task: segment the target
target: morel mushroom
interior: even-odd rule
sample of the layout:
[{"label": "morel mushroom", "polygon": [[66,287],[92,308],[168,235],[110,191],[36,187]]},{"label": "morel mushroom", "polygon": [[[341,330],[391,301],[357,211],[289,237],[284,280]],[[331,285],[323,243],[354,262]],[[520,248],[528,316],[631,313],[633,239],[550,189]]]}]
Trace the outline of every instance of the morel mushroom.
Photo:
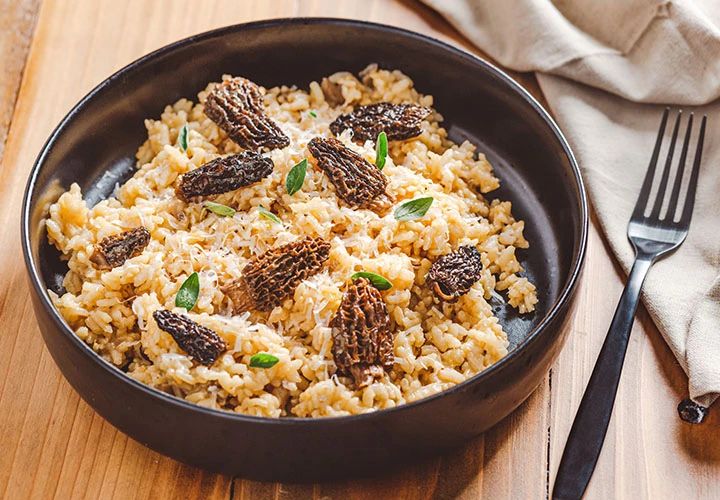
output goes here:
[{"label": "morel mushroom", "polygon": [[120,266],[127,260],[141,254],[150,241],[150,232],[142,226],[116,235],[106,237],[96,245],[93,253],[90,257],[90,261],[99,269],[106,270]]},{"label": "morel mushroom", "polygon": [[427,275],[427,282],[438,297],[443,300],[450,302],[454,302],[462,295],[468,292],[473,285],[480,278],[482,270],[481,253],[473,246],[462,246],[456,251],[443,256],[433,263]]},{"label": "morel mushroom", "polygon": [[153,317],[160,329],[170,334],[180,347],[185,352],[200,363],[207,366],[212,365],[220,355],[228,348],[216,332],[195,322],[186,316],[166,310],[158,310],[153,313]]},{"label": "morel mushroom", "polygon": [[281,148],[289,145],[289,139],[282,131],[275,122],[266,115],[263,105],[263,98],[259,87],[254,83],[244,78],[238,78],[224,81],[214,87],[207,97],[204,106],[204,113],[222,129],[227,133],[231,140],[246,149],[255,150],[262,148],[272,149]]},{"label": "morel mushroom", "polygon": [[376,378],[382,377],[384,371],[392,368],[394,362],[393,345],[393,334],[391,330],[389,314],[380,292],[366,278],[359,278],[349,285],[343,296],[340,306],[330,323],[333,341],[332,352],[339,374],[352,377],[355,387],[360,388],[367,386]]},{"label": "morel mushroom", "polygon": [[378,168],[367,161],[361,156],[345,146],[342,142],[334,138],[325,139],[316,137],[309,142],[308,147],[317,164],[328,176],[334,187],[339,198],[352,208],[367,208],[372,210],[381,211],[387,208],[392,202],[392,198],[386,192],[387,178]]},{"label": "morel mushroom", "polygon": [[176,191],[179,197],[186,202],[203,196],[219,194],[235,190],[255,183],[270,175],[273,171],[274,165],[271,159],[254,152],[247,151],[239,154],[217,158],[196,169],[184,174]]},{"label": "morel mushroom", "polygon": [[339,105],[344,103],[345,99],[342,93],[342,87],[340,84],[333,82],[327,78],[323,78],[321,82],[321,88],[324,95],[326,101],[331,107],[335,107]]},{"label": "morel mushroom", "polygon": [[389,140],[406,140],[420,135],[422,131],[420,124],[430,113],[429,109],[421,106],[410,104],[393,104],[384,102],[356,107],[351,113],[341,115],[330,124],[331,131],[337,136],[347,129],[353,130],[353,141],[363,143],[368,140],[374,141],[381,132],[385,132]]},{"label": "morel mushroom", "polygon": [[304,280],[318,273],[329,257],[330,244],[321,238],[306,237],[306,238],[272,249],[259,256],[253,257],[243,269],[241,277],[221,289],[231,301],[235,315],[253,309],[261,311],[271,310],[293,294],[298,285]]}]

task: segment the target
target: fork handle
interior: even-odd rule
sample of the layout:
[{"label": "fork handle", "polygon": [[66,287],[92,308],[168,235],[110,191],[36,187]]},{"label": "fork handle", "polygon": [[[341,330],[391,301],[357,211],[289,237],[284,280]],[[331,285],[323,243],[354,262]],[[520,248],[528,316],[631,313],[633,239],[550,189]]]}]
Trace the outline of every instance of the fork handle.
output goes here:
[{"label": "fork handle", "polygon": [[648,271],[652,263],[652,257],[644,254],[639,254],[634,263],[626,285],[615,312],[613,319],[576,415],[563,453],[554,485],[552,499],[580,499],[589,482],[601,451],[611,416],[636,310],[639,302],[640,291]]}]

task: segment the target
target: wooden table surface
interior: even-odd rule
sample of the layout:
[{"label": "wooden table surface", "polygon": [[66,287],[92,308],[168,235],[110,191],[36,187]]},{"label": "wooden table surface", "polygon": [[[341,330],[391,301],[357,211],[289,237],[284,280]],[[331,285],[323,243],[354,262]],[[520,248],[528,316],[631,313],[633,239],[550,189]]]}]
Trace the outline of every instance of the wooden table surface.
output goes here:
[{"label": "wooden table surface", "polygon": [[[0,495],[4,498],[46,497],[133,498],[201,497],[206,498],[395,498],[547,498],[570,425],[622,288],[622,278],[593,220],[585,272],[568,341],[560,357],[538,390],[510,417],[450,456],[410,465],[398,473],[364,480],[302,485],[261,483],[203,472],[150,451],[112,427],[83,402],[63,378],[45,349],[31,308],[19,240],[19,216],[22,193],[31,164],[51,130],[78,99],[109,74],[143,54],[183,37],[224,25],[274,17],[327,16],[363,19],[405,27],[475,50],[434,12],[412,1],[368,0],[273,0],[267,1],[199,0],[0,0],[0,205],[0,276],[0,325]],[[641,309],[629,348],[614,414],[599,463],[588,491],[587,498],[708,498],[720,495],[720,419],[716,411],[701,427],[680,423],[675,407],[686,391],[686,378],[645,311]],[[541,97],[533,75],[513,75],[537,96]]]}]

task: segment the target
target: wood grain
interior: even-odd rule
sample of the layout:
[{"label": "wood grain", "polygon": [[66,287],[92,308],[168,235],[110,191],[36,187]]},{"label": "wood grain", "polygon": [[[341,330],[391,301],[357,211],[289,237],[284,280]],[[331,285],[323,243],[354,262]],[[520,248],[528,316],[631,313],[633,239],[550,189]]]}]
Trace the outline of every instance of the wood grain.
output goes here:
[{"label": "wood grain", "polygon": [[[569,342],[550,376],[522,407],[499,425],[452,455],[409,466],[396,473],[370,479],[303,485],[260,483],[203,472],[157,454],[115,430],[78,397],[61,376],[44,347],[31,310],[18,239],[21,194],[31,163],[51,130],[73,103],[110,73],[147,52],[185,36],[224,25],[266,18],[293,16],[332,16],[372,20],[420,31],[472,50],[470,44],[427,8],[409,0],[291,0],[253,1],[79,0],[72,2],[49,0],[42,2],[26,65],[24,51],[14,52],[30,39],[37,0],[3,1],[0,27],[19,26],[15,31],[0,31],[0,58],[12,53],[0,72],[0,145],[4,133],[2,117],[13,116],[0,169],[0,242],[0,272],[4,278],[0,293],[0,322],[5,326],[0,335],[0,437],[4,446],[0,459],[0,496],[7,498],[355,498],[545,498],[573,416],[623,284],[593,224],[586,274]],[[717,416],[701,427],[684,426],[675,417],[675,405],[684,392],[685,377],[646,315],[642,313],[629,350],[615,416],[597,472],[590,487],[588,498],[637,497],[710,497],[720,489],[720,448]],[[514,75],[539,98],[533,75]],[[7,12],[23,22],[8,21]],[[22,75],[16,103],[14,96]]]},{"label": "wood grain", "polygon": [[[717,498],[720,490],[720,419],[717,413],[712,411],[703,425],[693,426],[683,422],[677,417],[676,405],[687,395],[687,379],[644,308],[640,308],[631,337],[614,411],[602,453],[588,489],[588,498]],[[621,271],[610,257],[610,251],[594,228],[590,235],[588,259],[572,334],[552,371],[552,389],[550,401],[550,473],[553,482],[572,422],[624,285]],[[594,219],[593,226],[599,227]]]},{"label": "wood grain", "polygon": [[40,0],[26,0],[19,2],[11,0],[0,0],[0,34],[0,59],[4,68],[0,72],[0,159],[2,158],[7,134],[15,106],[19,85],[25,65],[39,6]]}]

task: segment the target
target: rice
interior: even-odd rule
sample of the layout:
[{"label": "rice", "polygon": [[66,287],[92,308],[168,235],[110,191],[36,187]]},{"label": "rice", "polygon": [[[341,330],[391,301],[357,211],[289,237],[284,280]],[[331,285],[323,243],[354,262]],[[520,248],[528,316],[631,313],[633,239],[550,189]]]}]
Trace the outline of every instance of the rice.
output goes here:
[{"label": "rice", "polygon": [[[365,210],[354,210],[340,204],[326,175],[310,165],[302,190],[290,197],[284,187],[285,177],[291,167],[307,156],[306,145],[315,136],[330,136],[329,123],[356,105],[384,101],[432,106],[434,98],[417,92],[408,76],[371,65],[357,77],[341,72],[328,78],[339,85],[346,103],[336,108],[329,106],[317,81],[306,90],[285,86],[268,89],[264,96],[267,112],[290,138],[290,146],[267,153],[276,165],[271,176],[251,186],[214,197],[213,201],[237,208],[235,216],[223,218],[207,212],[199,202],[186,204],[177,199],[173,188],[179,176],[223,154],[241,151],[203,112],[203,102],[209,88],[199,94],[198,104],[183,98],[165,109],[159,120],[147,119],[148,140],[137,150],[138,171],[109,198],[90,208],[75,183],[51,206],[46,223],[48,237],[67,260],[69,271],[64,279],[65,294],[49,294],[72,330],[101,356],[141,382],[199,405],[265,417],[319,417],[357,414],[392,407],[435,394],[477,374],[507,354],[508,340],[488,301],[499,292],[521,313],[532,312],[537,301],[535,287],[522,273],[515,250],[529,247],[523,235],[524,222],[513,219],[510,201],[487,201],[483,195],[500,186],[490,164],[468,141],[458,145],[450,141],[436,111],[423,124],[423,134],[412,140],[390,143],[390,153],[383,171],[388,180],[388,191],[400,202],[422,195],[435,198],[424,218],[403,222]],[[330,320],[339,306],[349,276],[360,269],[386,276],[394,286],[383,294],[393,326],[395,363],[391,372],[360,390],[335,373]],[[304,281],[284,304],[267,313],[253,312],[235,316],[219,285],[239,277],[248,258],[306,235],[319,236],[332,244],[326,270]],[[194,271],[200,274],[201,295],[189,318],[216,331],[229,347],[211,367],[194,362],[154,321],[151,313],[162,308],[175,310],[175,296],[184,280]],[[482,254],[482,278],[455,303],[439,303],[425,285],[425,276],[434,260],[464,245],[475,245]],[[142,225],[150,231],[151,241],[141,254],[106,272],[95,269],[89,259],[95,244],[106,237]],[[339,139],[373,163],[376,146],[370,141],[358,147],[346,130]],[[280,361],[269,369],[248,367],[251,355],[260,352],[272,353]],[[271,209],[283,222],[276,225],[258,215],[259,204]],[[186,123],[189,131],[187,153],[177,145],[179,132]]]}]

